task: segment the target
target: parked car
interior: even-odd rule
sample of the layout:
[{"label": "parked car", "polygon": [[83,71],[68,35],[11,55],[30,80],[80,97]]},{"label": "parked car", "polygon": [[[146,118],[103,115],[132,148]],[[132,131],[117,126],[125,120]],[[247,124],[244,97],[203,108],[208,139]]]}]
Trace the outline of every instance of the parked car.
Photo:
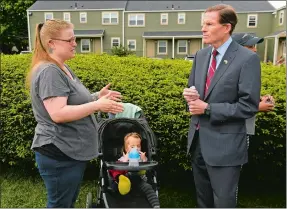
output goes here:
[{"label": "parked car", "polygon": [[185,58],[185,60],[192,61],[194,60],[195,56],[196,55],[187,55]]},{"label": "parked car", "polygon": [[30,51],[21,51],[20,54],[29,54],[33,52]]}]

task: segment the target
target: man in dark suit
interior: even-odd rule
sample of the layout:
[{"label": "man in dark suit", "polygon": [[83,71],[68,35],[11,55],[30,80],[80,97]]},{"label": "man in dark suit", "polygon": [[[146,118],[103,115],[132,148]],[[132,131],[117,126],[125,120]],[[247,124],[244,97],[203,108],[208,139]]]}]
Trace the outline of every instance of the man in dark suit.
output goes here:
[{"label": "man in dark suit", "polygon": [[241,165],[247,163],[248,159],[247,150],[245,120],[255,115],[258,110],[258,106],[260,99],[260,95],[261,77],[260,73],[261,69],[259,57],[253,52],[241,46],[232,40],[231,35],[237,23],[237,16],[233,8],[227,5],[217,5],[207,9],[205,12],[202,30],[204,43],[211,45],[201,50],[196,53],[188,83],[188,88],[184,89],[183,94],[189,106],[189,110],[192,115],[188,136],[187,152],[191,151],[193,172],[196,189],[198,207],[202,207],[206,208],[211,207],[236,207],[236,191],[239,180]]}]

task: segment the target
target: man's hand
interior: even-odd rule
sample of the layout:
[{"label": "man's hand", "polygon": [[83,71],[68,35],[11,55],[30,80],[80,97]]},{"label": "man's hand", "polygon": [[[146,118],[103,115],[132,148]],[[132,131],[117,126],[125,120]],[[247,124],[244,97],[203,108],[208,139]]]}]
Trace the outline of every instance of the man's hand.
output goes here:
[{"label": "man's hand", "polygon": [[197,100],[188,102],[190,113],[193,115],[199,115],[204,114],[204,112],[208,105],[207,103],[202,101],[203,100],[198,99]]},{"label": "man's hand", "polygon": [[259,111],[262,112],[268,112],[273,110],[275,106],[275,104],[274,106],[275,102],[272,96],[268,95],[264,95],[266,96],[261,97],[261,102],[259,104]]},{"label": "man's hand", "polygon": [[198,92],[195,87],[190,87],[192,88],[185,88],[183,92],[183,95],[186,101],[188,102],[193,101],[199,99],[199,95],[200,96]]}]

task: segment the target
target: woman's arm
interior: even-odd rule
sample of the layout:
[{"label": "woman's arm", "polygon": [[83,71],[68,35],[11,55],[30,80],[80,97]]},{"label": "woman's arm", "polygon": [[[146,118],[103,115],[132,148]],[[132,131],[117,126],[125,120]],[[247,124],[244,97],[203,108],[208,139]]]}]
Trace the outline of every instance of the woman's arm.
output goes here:
[{"label": "woman's arm", "polygon": [[54,97],[46,99],[43,101],[44,105],[52,120],[56,123],[63,123],[78,120],[92,114],[97,111],[108,112],[114,113],[115,114],[123,111],[123,105],[121,104],[106,98],[106,97],[110,96],[108,95],[102,98],[95,101],[80,105],[67,105],[67,97]]}]

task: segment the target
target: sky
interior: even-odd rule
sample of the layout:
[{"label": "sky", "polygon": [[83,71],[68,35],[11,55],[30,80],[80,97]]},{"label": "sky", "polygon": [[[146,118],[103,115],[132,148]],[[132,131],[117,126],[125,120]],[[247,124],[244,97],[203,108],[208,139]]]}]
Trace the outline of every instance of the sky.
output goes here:
[{"label": "sky", "polygon": [[283,6],[286,5],[286,1],[268,1],[276,8],[278,8]]}]

